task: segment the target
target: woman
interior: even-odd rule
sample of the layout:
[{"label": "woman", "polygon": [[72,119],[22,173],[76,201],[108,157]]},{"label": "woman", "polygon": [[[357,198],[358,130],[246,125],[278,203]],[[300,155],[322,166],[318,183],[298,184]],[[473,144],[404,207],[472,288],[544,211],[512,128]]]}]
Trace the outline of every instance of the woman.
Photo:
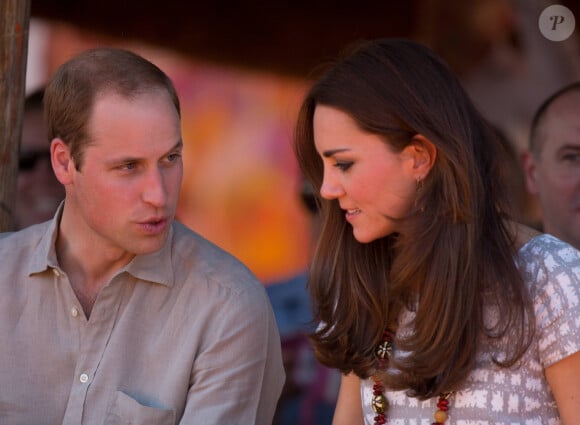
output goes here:
[{"label": "woman", "polygon": [[295,151],[302,170],[319,192],[324,223],[308,282],[315,304],[315,317],[321,324],[312,339],[319,361],[344,373],[333,425],[354,424],[493,423],[580,424],[580,255],[574,248],[551,236],[541,234],[509,220],[506,185],[499,180],[498,163],[503,148],[449,70],[430,50],[409,40],[388,39],[364,43],[329,69],[311,88],[302,106],[297,124]]}]

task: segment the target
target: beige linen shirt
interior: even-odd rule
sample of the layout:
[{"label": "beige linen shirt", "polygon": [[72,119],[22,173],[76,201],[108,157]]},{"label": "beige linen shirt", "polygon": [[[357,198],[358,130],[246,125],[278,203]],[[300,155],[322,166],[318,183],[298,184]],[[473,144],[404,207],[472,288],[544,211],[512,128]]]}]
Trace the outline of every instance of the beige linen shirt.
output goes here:
[{"label": "beige linen shirt", "polygon": [[284,379],[279,337],[271,307],[263,287],[239,261],[179,223],[175,223],[164,247],[158,253],[137,256],[116,274],[99,294],[88,321],[76,297],[66,274],[59,266],[54,248],[59,214],[55,220],[0,237],[0,424],[21,425],[171,424],[228,425],[271,424]]}]

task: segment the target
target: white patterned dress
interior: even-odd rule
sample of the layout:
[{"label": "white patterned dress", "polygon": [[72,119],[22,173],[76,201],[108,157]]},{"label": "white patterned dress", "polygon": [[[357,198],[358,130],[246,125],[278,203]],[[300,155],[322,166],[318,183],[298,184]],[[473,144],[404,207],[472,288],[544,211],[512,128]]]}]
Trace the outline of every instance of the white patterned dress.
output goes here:
[{"label": "white patterned dress", "polygon": [[[470,375],[464,390],[458,392],[451,397],[449,415],[445,425],[555,425],[560,424],[556,405],[543,372],[545,368],[580,350],[580,251],[550,235],[541,235],[530,240],[519,250],[516,262],[533,297],[536,325],[536,334],[532,344],[521,360],[519,368],[503,369],[492,363],[489,348],[484,347],[478,358],[476,366]],[[433,415],[436,410],[437,398],[421,401],[406,396],[404,392],[386,392],[389,404],[387,425],[431,425],[434,421]],[[361,391],[365,423],[372,425],[374,415],[371,405],[373,383],[370,379],[362,382]],[[409,312],[405,322],[411,317]]]}]

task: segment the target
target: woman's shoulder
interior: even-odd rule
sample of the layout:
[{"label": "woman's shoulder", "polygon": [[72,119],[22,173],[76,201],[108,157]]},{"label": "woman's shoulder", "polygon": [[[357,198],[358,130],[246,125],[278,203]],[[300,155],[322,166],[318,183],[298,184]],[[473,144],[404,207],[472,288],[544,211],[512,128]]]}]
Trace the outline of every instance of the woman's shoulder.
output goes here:
[{"label": "woman's shoulder", "polygon": [[580,252],[569,244],[549,234],[540,234],[528,240],[518,251],[516,262],[523,279],[527,284],[535,303],[540,301],[547,302],[551,299],[557,298],[570,307],[580,307],[579,301],[580,297]]},{"label": "woman's shoulder", "polygon": [[527,284],[532,298],[537,329],[538,348],[542,366],[547,367],[580,350],[580,329],[578,321],[580,314],[580,252],[569,244],[549,234],[541,234],[529,240],[525,245],[520,248],[517,262],[523,278]]},{"label": "woman's shoulder", "polygon": [[519,248],[517,255],[517,260],[518,266],[524,275],[530,275],[534,281],[552,280],[562,277],[576,281],[580,283],[580,252],[569,244],[549,234],[540,234],[531,238]]},{"label": "woman's shoulder", "polygon": [[552,235],[543,233],[538,233],[522,244],[518,251],[518,257],[525,262],[542,263],[546,266],[567,265],[573,267],[580,267],[580,251],[569,244]]},{"label": "woman's shoulder", "polygon": [[510,223],[510,229],[513,235],[518,266],[533,265],[541,267],[558,266],[563,266],[578,267],[580,262],[580,252],[572,246],[552,235],[540,232],[524,225],[515,223]]}]

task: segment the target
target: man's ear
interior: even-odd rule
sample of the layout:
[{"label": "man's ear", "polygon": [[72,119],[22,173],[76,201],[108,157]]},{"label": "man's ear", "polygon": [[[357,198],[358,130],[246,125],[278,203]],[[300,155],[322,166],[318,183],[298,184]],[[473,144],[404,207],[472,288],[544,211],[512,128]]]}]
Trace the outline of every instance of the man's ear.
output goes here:
[{"label": "man's ear", "polygon": [[528,192],[533,195],[538,195],[537,180],[536,176],[537,170],[536,160],[534,157],[533,153],[526,149],[521,155],[521,160],[524,172],[525,173],[526,185]]},{"label": "man's ear", "polygon": [[435,163],[437,155],[437,148],[430,140],[421,134],[418,134],[413,137],[410,144],[405,147],[406,154],[412,159],[412,173],[415,180],[420,181],[424,179],[428,175]]},{"label": "man's ear", "polygon": [[70,150],[67,144],[59,138],[56,138],[52,140],[50,149],[52,166],[56,177],[62,185],[66,185],[71,183],[74,170],[74,162],[70,154]]}]

